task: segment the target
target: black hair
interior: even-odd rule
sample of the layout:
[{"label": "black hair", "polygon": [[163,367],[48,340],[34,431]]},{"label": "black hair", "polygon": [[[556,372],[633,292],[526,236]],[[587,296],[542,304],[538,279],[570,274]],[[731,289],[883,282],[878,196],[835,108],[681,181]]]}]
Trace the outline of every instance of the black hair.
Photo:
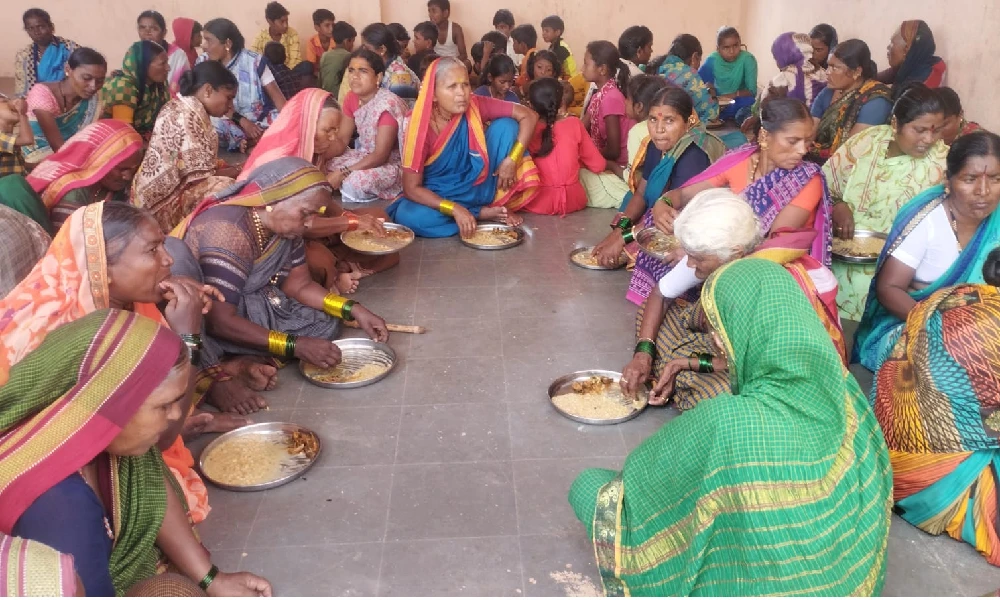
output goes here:
[{"label": "black hair", "polygon": [[356,58],[360,58],[365,60],[376,74],[381,74],[385,72],[386,68],[385,62],[381,56],[365,47],[363,46],[353,51],[350,55],[350,61]]},{"label": "black hair", "polygon": [[1000,161],[1000,135],[984,130],[978,130],[971,133],[961,136],[954,141],[949,150],[946,161],[948,178],[956,176],[965,168],[967,162],[970,158],[992,156]]},{"label": "black hair", "polygon": [[269,21],[275,21],[287,16],[291,13],[287,10],[283,5],[276,1],[272,1],[267,4],[265,8],[265,18]]},{"label": "black hair", "polygon": [[321,111],[327,109],[333,109],[340,110],[341,107],[335,95],[331,93],[324,101],[321,107]]},{"label": "black hair", "polygon": [[442,12],[447,11],[450,13],[450,0],[428,0],[427,5],[428,8],[435,6],[439,8]]},{"label": "black hair", "polygon": [[332,34],[332,37],[335,43],[339,46],[348,40],[353,39],[357,37],[357,31],[351,24],[345,21],[340,21],[335,23]]},{"label": "black hair", "polygon": [[689,62],[695,53],[703,54],[702,46],[698,38],[694,34],[678,34],[674,39],[667,54],[675,56],[685,63]]},{"label": "black hair", "polygon": [[312,15],[312,19],[315,26],[319,26],[324,22],[329,20],[336,21],[335,14],[331,11],[327,9],[322,8],[314,11]]},{"label": "black hair", "polygon": [[616,81],[617,88],[624,93],[627,91],[627,87],[630,76],[629,70],[621,60],[616,46],[609,41],[603,40],[589,42],[586,48],[586,52],[590,54],[596,66],[604,66],[608,68],[609,76]]},{"label": "black hair", "polygon": [[799,99],[788,97],[769,97],[762,102],[760,110],[760,117],[755,127],[754,136],[759,139],[761,129],[773,134],[779,132],[792,123],[804,121],[812,122],[812,116],[807,106]]},{"label": "black hair", "polygon": [[561,36],[565,31],[565,24],[561,17],[557,15],[552,15],[542,19],[541,26],[544,28],[548,28],[559,31]]},{"label": "black hair", "polygon": [[107,67],[107,62],[104,56],[94,49],[87,47],[80,47],[73,51],[66,62],[70,69],[75,69],[81,66],[102,66]]},{"label": "black hair", "polygon": [[263,55],[271,65],[280,65],[284,64],[287,57],[285,47],[279,42],[271,41],[266,44],[264,48]]},{"label": "black hair", "polygon": [[641,74],[633,77],[629,80],[626,96],[633,104],[633,111],[636,104],[642,105],[642,115],[636,114],[640,121],[645,120],[654,97],[657,93],[665,88],[669,85],[665,78],[660,76],[647,74]]},{"label": "black hair", "polygon": [[436,47],[439,36],[439,31],[436,25],[429,21],[425,21],[417,24],[414,28],[414,35],[419,34],[423,38],[432,41]]},{"label": "black hair", "polygon": [[499,9],[495,14],[493,18],[493,26],[496,27],[501,24],[505,24],[512,28],[515,26],[514,16],[510,10],[506,9]]},{"label": "black hair", "polygon": [[1000,248],[993,248],[988,254],[983,266],[983,274],[984,282],[995,287],[1000,287]]},{"label": "black hair", "polygon": [[421,58],[418,67],[417,75],[422,80],[423,80],[427,70],[432,63],[440,57],[432,51],[430,51]]},{"label": "black hair", "polygon": [[619,38],[617,47],[621,57],[636,63],[636,56],[641,49],[653,43],[653,34],[651,30],[645,26],[638,25],[629,27],[623,32]]},{"label": "black hair", "polygon": [[484,45],[482,41],[473,43],[469,50],[470,55],[475,66],[478,68],[478,65],[482,63],[484,52]]},{"label": "black hair", "polygon": [[534,68],[537,60],[544,60],[550,62],[553,67],[553,77],[558,78],[561,76],[561,63],[556,55],[549,50],[543,50],[539,50],[532,54],[528,61],[528,80],[534,80]]},{"label": "black hair", "polygon": [[742,41],[741,37],[738,31],[735,27],[729,26],[724,26],[718,30],[717,35],[717,46],[721,46],[724,39],[731,37],[737,37]]},{"label": "black hair", "polygon": [[955,90],[949,87],[939,87],[936,91],[940,100],[945,117],[960,116],[963,114],[964,110],[959,96]]},{"label": "black hair", "polygon": [[838,35],[836,29],[832,26],[825,23],[821,23],[812,28],[809,33],[810,38],[821,40],[828,48],[833,49],[838,45]]},{"label": "black hair", "polygon": [[192,96],[206,84],[217,90],[224,88],[236,89],[238,83],[233,73],[217,61],[205,61],[196,65],[191,69],[183,73],[179,79],[179,91],[182,96]]},{"label": "black hair", "polygon": [[532,155],[536,158],[544,157],[552,152],[554,146],[553,127],[557,120],[564,96],[564,90],[562,84],[554,78],[542,78],[532,82],[528,92],[529,103],[534,111],[538,113],[545,125],[541,135],[541,145],[539,150]]},{"label": "black hair", "polygon": [[137,18],[137,24],[144,18],[153,19],[163,32],[166,32],[166,24],[165,19],[162,14],[154,10],[145,10]]},{"label": "black hair", "polygon": [[387,62],[395,59],[399,54],[399,47],[396,39],[392,32],[385,24],[379,23],[372,23],[364,28],[361,33],[362,38],[368,43],[375,48],[385,46],[387,55],[386,58]]},{"label": "black hair", "polygon": [[194,21],[192,25],[192,29],[191,34],[192,37],[196,35],[201,33],[203,28],[202,24],[196,21]]},{"label": "black hair", "polygon": [[149,221],[156,225],[156,220],[149,212],[144,209],[136,207],[126,202],[105,202],[102,212],[102,225],[105,244],[106,260],[109,265],[117,263],[143,223]]},{"label": "black hair", "polygon": [[834,50],[833,55],[843,62],[848,69],[852,71],[861,67],[861,73],[862,79],[866,80],[874,78],[877,73],[877,68],[875,63],[872,59],[870,50],[868,46],[864,41],[857,39],[850,39],[838,44]]},{"label": "black hair", "polygon": [[217,18],[209,21],[204,25],[203,29],[217,38],[220,43],[224,44],[228,41],[232,42],[231,53],[234,57],[245,48],[245,39],[236,25],[228,19],[224,18]]},{"label": "black hair", "polygon": [[892,111],[892,115],[896,122],[896,127],[900,128],[924,115],[944,112],[940,97],[936,92],[920,82],[913,82],[903,86],[894,86],[893,92],[895,97]]},{"label": "black hair", "polygon": [[494,79],[506,75],[516,75],[517,69],[512,59],[508,56],[504,54],[496,54],[489,59],[484,73],[485,79],[485,83],[489,84]]},{"label": "black hair", "polygon": [[398,42],[409,42],[411,38],[409,33],[403,25],[399,23],[391,23],[386,25]]},{"label": "black hair", "polygon": [[523,24],[514,28],[511,32],[511,36],[515,41],[527,45],[529,49],[535,48],[537,45],[538,35],[532,24]]},{"label": "black hair", "polygon": [[498,51],[505,54],[507,46],[507,38],[503,33],[494,30],[488,32],[482,36],[481,41],[486,42],[488,41],[493,43],[495,52]]},{"label": "black hair", "polygon": [[32,18],[38,19],[50,26],[53,24],[49,13],[43,9],[39,8],[30,8],[23,13],[22,18],[23,25],[27,27],[27,19]]},{"label": "black hair", "polygon": [[667,106],[672,108],[686,121],[690,118],[694,111],[693,101],[685,89],[675,85],[669,84],[656,92],[646,108],[647,113],[653,108],[660,106]]}]

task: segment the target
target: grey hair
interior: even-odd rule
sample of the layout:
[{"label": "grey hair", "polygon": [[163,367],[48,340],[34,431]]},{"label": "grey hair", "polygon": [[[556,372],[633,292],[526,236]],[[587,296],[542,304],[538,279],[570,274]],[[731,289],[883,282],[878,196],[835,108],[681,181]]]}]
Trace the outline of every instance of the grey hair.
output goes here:
[{"label": "grey hair", "polygon": [[748,203],[730,190],[725,188],[715,188],[701,191],[683,209],[674,222],[674,233],[685,253],[697,255],[713,255],[727,263],[738,255],[749,254],[762,240],[759,221]]},{"label": "grey hair", "polygon": [[443,57],[437,60],[437,64],[435,68],[435,76],[437,80],[447,71],[453,68],[460,68],[467,72],[468,70],[465,64],[455,57]]}]

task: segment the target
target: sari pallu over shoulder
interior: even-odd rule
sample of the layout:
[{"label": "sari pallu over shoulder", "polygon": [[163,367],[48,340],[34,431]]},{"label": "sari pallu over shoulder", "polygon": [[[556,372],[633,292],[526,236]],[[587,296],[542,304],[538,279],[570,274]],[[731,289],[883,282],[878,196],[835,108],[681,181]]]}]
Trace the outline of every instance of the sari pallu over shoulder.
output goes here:
[{"label": "sari pallu over shoulder", "polygon": [[[103,111],[99,93],[88,99],[82,99],[65,113],[54,115],[55,123],[63,139],[68,140],[83,128],[99,119]],[[47,139],[33,111],[29,111],[29,121],[36,143],[32,146],[26,146],[21,149],[26,163],[39,163],[52,154],[53,150]],[[58,105],[54,96],[47,86],[37,83],[28,93],[29,97],[34,94],[43,94],[49,96],[49,103],[54,106]]]},{"label": "sari pallu over shoulder", "polygon": [[875,98],[883,98],[887,100],[891,99],[891,91],[886,85],[874,80],[868,80],[861,87],[845,94],[839,99],[831,104],[823,115],[816,129],[816,139],[810,156],[824,163],[850,136],[850,132],[857,122],[858,117],[864,105]]}]

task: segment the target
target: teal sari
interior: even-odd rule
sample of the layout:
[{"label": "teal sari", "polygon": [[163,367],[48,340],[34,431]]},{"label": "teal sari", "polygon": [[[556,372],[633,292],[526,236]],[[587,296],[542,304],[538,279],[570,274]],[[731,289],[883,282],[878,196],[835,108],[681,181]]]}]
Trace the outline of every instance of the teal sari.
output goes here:
[{"label": "teal sari", "polygon": [[[86,126],[97,120],[101,115],[101,107],[100,94],[96,94],[88,99],[82,99],[65,113],[55,116],[55,123],[64,142]],[[53,151],[33,112],[29,112],[29,121],[35,140],[35,146],[25,146],[22,151],[26,162],[31,163],[37,163],[51,155]]]}]

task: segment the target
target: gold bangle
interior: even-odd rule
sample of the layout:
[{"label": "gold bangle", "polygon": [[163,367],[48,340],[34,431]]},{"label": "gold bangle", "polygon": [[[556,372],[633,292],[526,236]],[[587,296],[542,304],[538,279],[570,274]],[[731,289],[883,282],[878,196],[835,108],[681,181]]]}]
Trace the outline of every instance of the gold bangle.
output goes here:
[{"label": "gold bangle", "polygon": [[525,151],[525,147],[520,141],[516,141],[512,148],[510,154],[507,156],[511,159],[516,163],[520,161]]},{"label": "gold bangle", "polygon": [[323,312],[330,316],[340,319],[343,315],[345,305],[349,300],[334,293],[330,293],[324,297],[323,306],[324,304]]},{"label": "gold bangle", "polygon": [[283,357],[286,355],[286,348],[288,336],[284,333],[272,330],[268,332],[268,349],[271,354]]},{"label": "gold bangle", "polygon": [[453,212],[455,207],[455,203],[451,201],[446,200],[442,200],[439,205],[439,212],[447,216],[453,216]]}]

